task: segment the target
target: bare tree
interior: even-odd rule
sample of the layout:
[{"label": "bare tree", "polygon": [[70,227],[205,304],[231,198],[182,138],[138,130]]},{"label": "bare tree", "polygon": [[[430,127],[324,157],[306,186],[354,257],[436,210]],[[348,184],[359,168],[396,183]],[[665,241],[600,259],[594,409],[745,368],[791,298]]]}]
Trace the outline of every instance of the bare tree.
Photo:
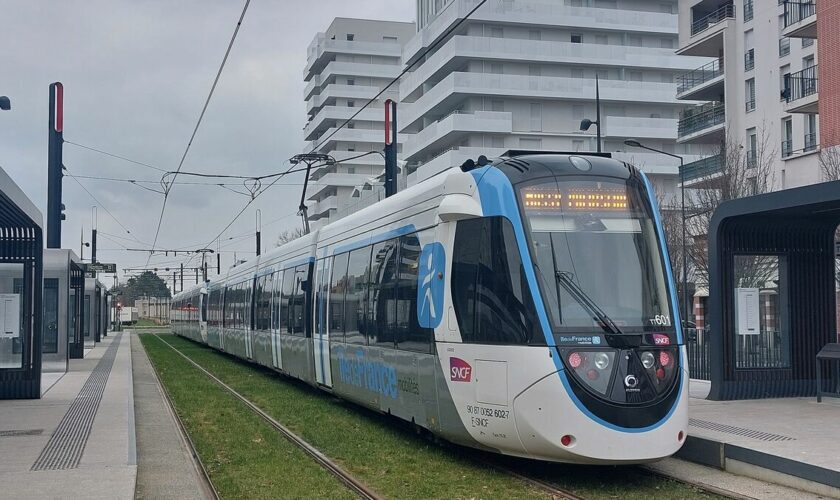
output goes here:
[{"label": "bare tree", "polygon": [[818,154],[818,159],[821,172],[824,181],[840,180],[840,146],[822,148]]},{"label": "bare tree", "polygon": [[[726,201],[769,192],[775,188],[774,164],[777,158],[778,151],[766,127],[762,126],[758,132],[754,149],[749,150],[729,136],[724,140],[717,151],[720,167],[714,174],[696,183],[691,187],[690,206],[686,210],[686,223],[690,241],[687,246],[695,276],[695,281],[698,286],[708,286],[708,254],[707,237],[712,216],[717,208]],[[756,269],[762,269],[766,266],[756,266]]]},{"label": "bare tree", "polygon": [[290,242],[304,235],[303,229],[299,227],[291,230],[286,230],[280,233],[277,238],[275,245],[279,247],[286,243]]}]

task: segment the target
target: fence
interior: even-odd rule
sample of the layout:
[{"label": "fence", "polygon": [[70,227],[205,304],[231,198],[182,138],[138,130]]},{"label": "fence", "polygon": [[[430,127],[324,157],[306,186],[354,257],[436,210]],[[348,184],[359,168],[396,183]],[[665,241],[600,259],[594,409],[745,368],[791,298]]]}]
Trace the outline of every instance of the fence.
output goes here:
[{"label": "fence", "polygon": [[694,379],[710,380],[710,341],[707,334],[704,329],[690,328],[685,329],[686,337],[685,341],[688,361],[688,366],[690,377]]}]

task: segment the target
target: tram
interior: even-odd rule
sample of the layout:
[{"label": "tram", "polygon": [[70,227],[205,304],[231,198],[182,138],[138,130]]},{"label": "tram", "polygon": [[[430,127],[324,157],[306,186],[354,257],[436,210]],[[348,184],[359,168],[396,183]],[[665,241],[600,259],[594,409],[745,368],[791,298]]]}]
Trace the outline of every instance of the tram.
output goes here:
[{"label": "tram", "polygon": [[688,372],[676,296],[660,218],[651,184],[643,172],[608,155],[510,152],[499,159],[453,168],[231,269],[222,277],[176,295],[172,303],[172,325],[175,333],[303,381],[346,400],[407,421],[454,443],[502,454],[568,463],[611,464],[650,462],[673,454],[683,445],[687,429]]}]

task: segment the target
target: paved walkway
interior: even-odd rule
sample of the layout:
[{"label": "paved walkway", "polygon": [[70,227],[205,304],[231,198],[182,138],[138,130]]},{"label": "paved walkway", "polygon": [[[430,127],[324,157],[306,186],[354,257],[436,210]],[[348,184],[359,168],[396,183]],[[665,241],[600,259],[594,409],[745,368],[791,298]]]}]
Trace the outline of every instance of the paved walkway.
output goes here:
[{"label": "paved walkway", "polygon": [[137,334],[131,334],[131,351],[134,376],[134,386],[138,463],[136,499],[192,499],[199,500],[213,496],[202,480],[196,464],[193,460],[183,437],[161,391],[149,360]]},{"label": "paved walkway", "polygon": [[82,360],[72,360],[68,373],[55,383],[40,400],[0,400],[0,497],[19,499],[77,498],[96,499],[132,499],[134,495],[137,468],[136,464],[132,375],[129,336],[117,334],[107,337]]},{"label": "paved walkway", "polygon": [[701,383],[693,383],[691,387],[689,441],[680,455],[685,458],[725,469],[736,473],[773,481],[832,497],[840,497],[840,448],[836,442],[840,433],[840,399],[824,398],[822,403],[817,403],[815,398],[787,398],[733,401],[711,401],[701,398],[705,395]]}]

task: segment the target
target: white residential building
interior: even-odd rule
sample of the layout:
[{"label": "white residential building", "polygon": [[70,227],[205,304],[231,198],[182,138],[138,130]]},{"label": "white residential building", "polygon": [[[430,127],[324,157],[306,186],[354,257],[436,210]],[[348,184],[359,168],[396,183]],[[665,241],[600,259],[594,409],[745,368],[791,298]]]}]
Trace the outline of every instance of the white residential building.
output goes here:
[{"label": "white residential building", "polygon": [[[679,112],[688,105],[676,98],[676,76],[703,65],[710,59],[676,56],[678,37],[677,0],[489,0],[453,31],[449,31],[477,5],[480,0],[417,0],[417,33],[403,50],[403,64],[424,58],[400,83],[400,132],[405,135],[402,157],[407,163],[409,185],[482,154],[492,157],[512,149],[572,151],[596,151],[595,126],[585,133],[579,130],[582,118],[595,119],[595,76],[601,81],[603,151],[633,163],[649,173],[658,186],[667,191],[676,189],[678,166],[673,158],[624,146],[624,139],[635,138],[649,146],[684,155],[688,163],[702,157],[706,144],[676,143]],[[424,50],[445,37],[425,58]]]},{"label": "white residential building", "polygon": [[[821,178],[817,153],[819,149],[817,73],[816,12],[813,0],[793,1],[773,0],[679,0],[680,38],[678,54],[715,58],[710,62],[680,77],[677,97],[682,100],[707,101],[703,106],[685,111],[680,121],[678,143],[686,144],[728,141],[744,149],[748,163],[772,159],[772,189],[782,189],[820,182]],[[720,157],[711,156],[685,167],[687,186],[706,186],[720,171],[722,163]]]},{"label": "white residential building", "polygon": [[325,32],[317,34],[309,47],[304,79],[307,83],[304,93],[307,112],[307,122],[304,128],[305,151],[329,154],[335,158],[338,164],[315,169],[310,178],[312,183],[308,191],[309,218],[314,228],[325,224],[341,215],[338,211],[344,211],[355,203],[353,193],[355,186],[363,185],[367,179],[383,171],[384,163],[381,155],[373,154],[353,159],[363,153],[382,150],[384,139],[384,101],[399,97],[396,85],[364,110],[347,126],[333,134],[337,128],[400,73],[402,47],[415,32],[414,23],[393,22],[342,18],[336,18]]}]

